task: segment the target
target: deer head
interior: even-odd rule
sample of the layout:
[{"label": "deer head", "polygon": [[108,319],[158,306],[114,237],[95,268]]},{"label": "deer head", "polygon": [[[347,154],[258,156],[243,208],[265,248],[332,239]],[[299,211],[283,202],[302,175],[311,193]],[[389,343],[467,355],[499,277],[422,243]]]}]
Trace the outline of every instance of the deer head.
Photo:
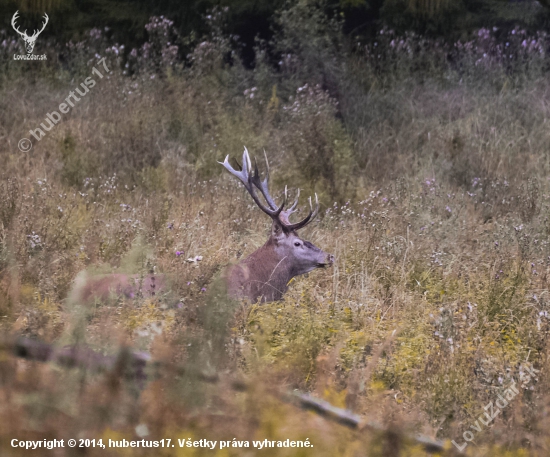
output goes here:
[{"label": "deer head", "polygon": [[16,24],[16,21],[18,18],[18,11],[13,15],[11,23],[14,30],[23,38],[28,55],[32,53],[38,36],[43,31],[47,24],[49,19],[48,15],[45,12],[44,17],[45,21],[44,21],[40,30],[35,30],[32,36],[28,36],[25,29],[25,32],[21,32]]},{"label": "deer head", "polygon": [[[299,196],[299,190],[295,201],[289,209],[283,210],[287,202],[287,191],[286,186],[282,204],[278,206],[268,191],[269,171],[269,165],[266,157],[266,166],[267,170],[265,179],[261,180],[256,161],[252,175],[252,166],[248,152],[245,147],[242,159],[243,163],[241,172],[236,170],[229,164],[228,155],[222,164],[229,172],[240,180],[254,201],[262,211],[271,217],[272,225],[270,237],[264,246],[253,253],[229,272],[228,281],[228,290],[231,295],[238,297],[247,297],[254,302],[259,298],[265,302],[280,299],[287,288],[287,284],[293,277],[310,272],[315,268],[324,267],[333,263],[334,258],[311,243],[303,240],[297,235],[297,230],[303,228],[315,218],[319,210],[319,201],[315,194],[315,210],[309,197],[310,212],[303,220],[292,224],[289,219],[290,215],[296,212]],[[258,191],[263,196],[264,204],[258,195]]]}]

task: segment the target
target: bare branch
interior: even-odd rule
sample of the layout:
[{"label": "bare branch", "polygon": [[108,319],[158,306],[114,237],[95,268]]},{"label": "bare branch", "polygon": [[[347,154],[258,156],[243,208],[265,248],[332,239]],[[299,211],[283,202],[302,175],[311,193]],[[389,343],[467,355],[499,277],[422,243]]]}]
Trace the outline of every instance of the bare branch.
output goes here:
[{"label": "bare branch", "polygon": [[[155,373],[165,364],[153,361],[151,355],[145,352],[137,352],[124,347],[117,356],[105,356],[87,348],[68,347],[60,348],[44,343],[24,338],[20,338],[13,342],[0,341],[0,350],[10,352],[17,357],[44,362],[54,362],[62,366],[69,368],[77,367],[101,372],[108,371],[122,373],[127,377],[143,381],[159,375]],[[314,411],[327,419],[360,431],[366,428],[381,432],[388,431],[384,426],[374,421],[365,421],[358,415],[348,410],[336,407],[326,401],[298,391],[289,392],[279,391],[277,395],[281,400],[298,405],[302,408]],[[426,452],[433,453],[443,452],[446,448],[445,443],[422,435],[407,438],[422,446]],[[215,374],[206,374],[201,372],[195,374],[200,380],[210,383],[217,383],[221,379]],[[240,379],[229,383],[234,390],[243,391],[250,388],[248,384]],[[183,367],[178,367],[176,371],[180,373],[186,372]],[[146,369],[148,365],[157,369],[152,372]]]}]

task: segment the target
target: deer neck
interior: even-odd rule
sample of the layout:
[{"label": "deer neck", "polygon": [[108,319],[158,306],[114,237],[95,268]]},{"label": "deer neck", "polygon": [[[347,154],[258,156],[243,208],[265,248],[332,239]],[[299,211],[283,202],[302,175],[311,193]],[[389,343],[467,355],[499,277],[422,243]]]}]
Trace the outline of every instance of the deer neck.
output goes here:
[{"label": "deer neck", "polygon": [[270,238],[267,243],[245,259],[242,263],[247,269],[250,275],[251,283],[250,298],[256,301],[260,296],[264,302],[281,299],[284,293],[287,289],[287,284],[293,277],[288,259],[284,256],[277,252],[276,245]]}]

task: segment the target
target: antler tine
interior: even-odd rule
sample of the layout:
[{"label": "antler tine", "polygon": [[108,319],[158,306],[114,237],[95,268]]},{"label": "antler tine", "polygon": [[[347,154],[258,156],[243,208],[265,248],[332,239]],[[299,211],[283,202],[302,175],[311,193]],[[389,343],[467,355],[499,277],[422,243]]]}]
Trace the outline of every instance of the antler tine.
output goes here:
[{"label": "antler tine", "polygon": [[13,15],[11,23],[14,30],[22,36],[26,35],[25,34],[25,33],[20,31],[18,26],[16,26],[16,21],[18,18],[18,11],[15,11],[17,12]]},{"label": "antler tine", "polygon": [[266,201],[272,210],[277,210],[278,207],[274,200],[271,196],[268,189],[269,179],[269,165],[264,151],[265,158],[266,162],[266,167],[267,171],[264,180],[260,180],[260,177],[256,159],[255,160],[255,165],[254,174],[252,177],[252,183],[259,189],[263,196]]},{"label": "antler tine", "polygon": [[264,148],[264,155],[266,167],[266,176],[263,182],[265,183],[266,188],[267,188],[270,175],[269,165],[267,155]]},{"label": "antler tine", "polygon": [[293,204],[287,211],[288,214],[291,214],[296,211],[294,211],[298,203],[299,198],[300,194],[300,190],[298,187],[297,194],[296,198]]},{"label": "antler tine", "polygon": [[[315,192],[315,196],[316,206],[311,218],[312,220],[318,215],[319,209],[319,203],[317,194]],[[311,197],[309,197],[310,209],[312,206],[311,201]]]},{"label": "antler tine", "polygon": [[[269,194],[265,194],[263,188],[259,188],[262,194],[269,205],[272,209],[265,207],[261,202],[256,193],[255,186],[258,187],[256,183],[258,176],[254,175],[249,177],[249,186],[247,189],[251,195],[255,202],[265,213],[269,215],[274,219],[278,219],[287,202],[287,191],[285,186],[285,192],[282,204],[278,208],[274,203]],[[270,200],[273,204],[273,206],[271,205]]]},{"label": "antler tine", "polygon": [[308,215],[301,221],[297,223],[293,224],[285,225],[285,229],[289,231],[294,231],[304,227],[309,223],[317,216],[319,209],[319,204],[317,195],[315,192],[316,207],[314,211],[313,209],[311,197],[309,197],[310,211]]},{"label": "antler tine", "polygon": [[245,145],[243,153],[243,159],[242,157],[243,162],[243,166],[244,168],[246,162],[247,166],[248,171],[251,171],[252,169],[251,161],[249,155],[249,154],[247,149]]},{"label": "antler tine", "polygon": [[243,159],[243,167],[241,171],[236,170],[230,165],[229,160],[229,156],[228,154],[223,162],[218,162],[226,168],[230,173],[238,178],[245,186],[248,191],[249,182],[249,178],[248,171],[245,165],[246,163]]}]

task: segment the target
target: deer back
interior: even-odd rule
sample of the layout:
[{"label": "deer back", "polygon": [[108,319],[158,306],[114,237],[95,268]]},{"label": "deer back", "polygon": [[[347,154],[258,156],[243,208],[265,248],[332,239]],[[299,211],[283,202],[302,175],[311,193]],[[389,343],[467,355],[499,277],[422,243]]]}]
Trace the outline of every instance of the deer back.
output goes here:
[{"label": "deer back", "polygon": [[167,282],[165,276],[152,274],[142,275],[136,274],[132,275],[119,273],[91,276],[85,272],[81,272],[75,280],[69,299],[75,303],[90,303],[96,301],[104,301],[115,298],[122,297],[132,300],[138,298],[148,298],[162,294],[167,291]]}]

